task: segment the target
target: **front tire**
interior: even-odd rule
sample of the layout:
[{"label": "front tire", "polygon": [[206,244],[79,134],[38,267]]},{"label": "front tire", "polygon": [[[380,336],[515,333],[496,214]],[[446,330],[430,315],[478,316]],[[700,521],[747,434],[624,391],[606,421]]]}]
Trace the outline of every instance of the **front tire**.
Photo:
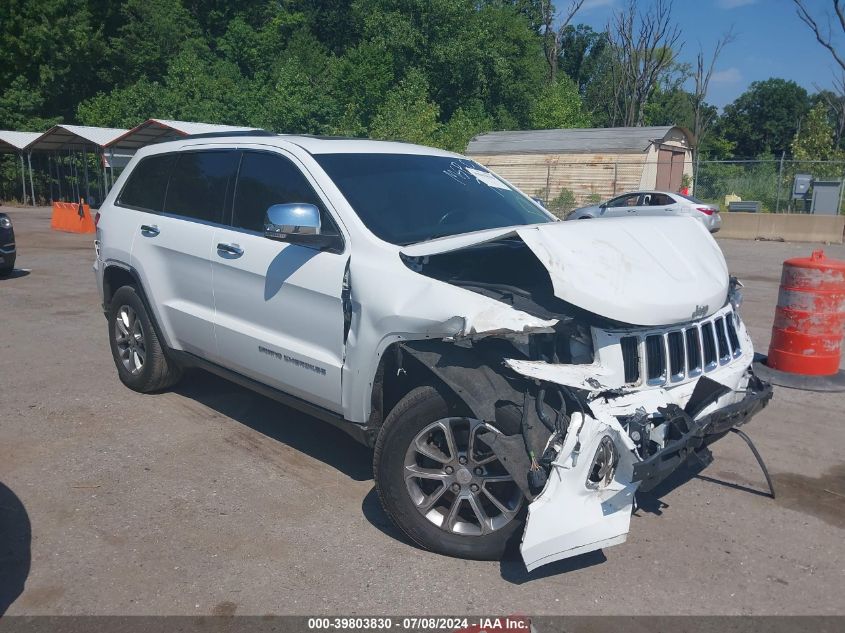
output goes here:
[{"label": "front tire", "polygon": [[182,375],[182,369],[167,356],[154,328],[143,300],[133,286],[123,286],[116,291],[112,299],[108,317],[109,337],[112,354],[121,381],[129,388],[142,393],[147,393],[162,390],[178,382]]},{"label": "front tire", "polygon": [[464,411],[449,403],[439,390],[431,386],[421,386],[408,393],[390,413],[379,432],[374,452],[374,475],[377,492],[385,510],[393,521],[410,539],[423,548],[450,556],[482,560],[500,560],[509,543],[523,525],[525,502],[522,492],[486,444],[477,435],[483,431],[500,432],[514,429],[497,429],[486,423],[466,416]]},{"label": "front tire", "polygon": [[0,277],[5,277],[11,275],[13,271],[15,266],[16,257],[14,254],[10,259],[7,255],[7,260],[1,268],[0,266]]}]

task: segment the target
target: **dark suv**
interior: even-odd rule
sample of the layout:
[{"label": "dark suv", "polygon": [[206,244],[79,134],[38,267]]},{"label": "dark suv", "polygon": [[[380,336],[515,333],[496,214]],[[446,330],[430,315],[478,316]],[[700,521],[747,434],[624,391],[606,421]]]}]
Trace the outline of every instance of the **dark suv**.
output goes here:
[{"label": "dark suv", "polygon": [[10,274],[14,268],[16,257],[16,249],[14,231],[10,218],[4,213],[0,213],[0,275],[4,276]]}]

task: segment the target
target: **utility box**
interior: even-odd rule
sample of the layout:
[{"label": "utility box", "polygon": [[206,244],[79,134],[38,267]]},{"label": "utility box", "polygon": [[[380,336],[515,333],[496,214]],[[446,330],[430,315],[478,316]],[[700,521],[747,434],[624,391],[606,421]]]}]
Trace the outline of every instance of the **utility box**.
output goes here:
[{"label": "utility box", "polygon": [[842,196],[842,181],[838,180],[815,180],[813,183],[813,189],[811,209],[812,213],[818,215],[838,215]]},{"label": "utility box", "polygon": [[795,176],[792,195],[793,200],[803,199],[806,197],[813,182],[813,178],[812,175],[804,174],[798,174]]}]

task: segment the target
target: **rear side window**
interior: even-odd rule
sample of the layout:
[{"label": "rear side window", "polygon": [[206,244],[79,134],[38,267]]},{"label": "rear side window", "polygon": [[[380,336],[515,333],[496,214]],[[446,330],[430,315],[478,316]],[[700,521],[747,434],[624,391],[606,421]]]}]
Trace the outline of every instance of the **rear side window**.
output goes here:
[{"label": "rear side window", "polygon": [[653,206],[665,206],[673,204],[675,202],[668,195],[660,193],[652,193],[648,205]]},{"label": "rear side window", "polygon": [[148,157],[141,160],[137,166],[131,172],[117,202],[120,205],[155,212],[161,212],[169,178],[176,159],[176,154],[163,154]]},{"label": "rear side window", "polygon": [[179,154],[167,190],[164,211],[170,213],[209,222],[221,223],[223,219],[223,212],[228,190],[234,180],[234,175],[238,165],[239,151],[222,151],[188,152]]},{"label": "rear side window", "polygon": [[321,233],[334,235],[338,232],[316,193],[298,167],[285,157],[268,153],[244,152],[240,168],[234,201],[232,226],[262,232],[264,228],[264,220],[267,209],[274,204],[297,203],[311,203],[321,209]]}]

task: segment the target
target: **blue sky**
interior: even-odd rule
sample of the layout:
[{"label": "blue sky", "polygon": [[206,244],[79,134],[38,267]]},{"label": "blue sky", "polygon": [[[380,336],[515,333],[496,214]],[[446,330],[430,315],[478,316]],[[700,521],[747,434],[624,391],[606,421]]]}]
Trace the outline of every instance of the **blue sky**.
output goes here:
[{"label": "blue sky", "polygon": [[[831,88],[836,66],[829,52],[821,47],[808,27],[797,17],[792,0],[675,0],[673,15],[680,24],[685,42],[681,57],[682,61],[693,62],[701,44],[708,57],[720,35],[733,25],[736,38],[724,51],[717,63],[707,100],[721,108],[745,91],[752,81],[776,77],[794,80],[811,92],[816,92],[816,87]],[[603,30],[613,12],[626,4],[628,0],[588,0],[573,22],[585,23],[597,30]],[[823,16],[831,3],[827,0],[807,0],[807,5],[816,16]],[[567,5],[566,0],[558,0],[556,4],[562,11]],[[838,38],[839,49],[845,51],[845,42]],[[638,0],[645,10],[649,1]]]}]

